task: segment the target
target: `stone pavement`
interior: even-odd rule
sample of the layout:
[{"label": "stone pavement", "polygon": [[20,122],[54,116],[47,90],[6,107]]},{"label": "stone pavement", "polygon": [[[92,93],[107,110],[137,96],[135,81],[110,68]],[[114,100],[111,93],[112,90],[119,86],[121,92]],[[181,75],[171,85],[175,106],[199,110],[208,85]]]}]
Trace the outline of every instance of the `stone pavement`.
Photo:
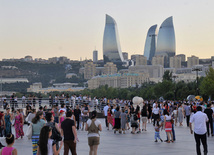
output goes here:
[{"label": "stone pavement", "polygon": [[[196,155],[196,150],[195,145],[194,136],[190,134],[190,130],[186,126],[180,127],[179,126],[175,127],[176,137],[176,141],[173,143],[157,142],[156,144],[154,141],[154,129],[152,124],[147,124],[147,130],[139,134],[130,134],[130,130],[125,133],[127,134],[114,134],[112,130],[108,131],[104,124],[104,119],[99,119],[102,123],[103,131],[100,133],[101,137],[101,143],[98,148],[98,155],[152,155],[156,154],[165,155]],[[14,146],[18,151],[18,155],[32,155],[32,150],[31,141],[24,137],[23,139],[19,139],[15,142]],[[79,141],[77,144],[77,155],[85,155],[89,154],[89,148],[87,142],[87,133],[84,131],[78,131],[78,135]],[[208,137],[208,154],[214,154],[214,137]],[[165,131],[161,131],[160,134],[162,139],[165,140],[166,136]],[[5,142],[1,137],[1,141],[5,146]],[[26,131],[27,127],[25,124],[24,131]],[[60,154],[63,155],[63,147]],[[201,145],[201,150],[203,150],[202,147]],[[14,127],[13,132],[14,134]]]}]

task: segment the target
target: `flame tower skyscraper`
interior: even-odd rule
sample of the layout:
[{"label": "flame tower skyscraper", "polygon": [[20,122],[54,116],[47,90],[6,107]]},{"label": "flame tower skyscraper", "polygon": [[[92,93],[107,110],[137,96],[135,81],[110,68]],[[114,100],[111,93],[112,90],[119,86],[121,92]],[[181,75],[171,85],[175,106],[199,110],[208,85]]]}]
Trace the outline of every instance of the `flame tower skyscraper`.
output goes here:
[{"label": "flame tower skyscraper", "polygon": [[118,32],[117,27],[117,25],[115,21],[111,16],[107,15],[106,16],[106,21],[104,33],[103,40],[103,55],[104,63],[108,62],[112,62],[119,63],[123,61],[124,61],[120,45]]}]

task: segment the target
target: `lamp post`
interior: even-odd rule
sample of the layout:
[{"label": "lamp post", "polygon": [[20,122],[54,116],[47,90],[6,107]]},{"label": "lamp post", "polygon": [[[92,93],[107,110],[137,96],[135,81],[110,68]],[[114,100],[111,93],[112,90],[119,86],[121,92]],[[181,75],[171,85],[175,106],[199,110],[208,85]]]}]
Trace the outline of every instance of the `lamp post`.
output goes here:
[{"label": "lamp post", "polygon": [[176,74],[173,74],[172,77],[174,80],[173,79],[174,83],[174,102],[176,99],[176,83],[175,78],[176,80],[177,76]]},{"label": "lamp post", "polygon": [[198,72],[203,70],[201,69],[203,68],[196,67],[192,69],[192,71],[196,71],[196,87],[197,85],[196,92],[197,94],[195,95],[199,95],[198,81]]}]

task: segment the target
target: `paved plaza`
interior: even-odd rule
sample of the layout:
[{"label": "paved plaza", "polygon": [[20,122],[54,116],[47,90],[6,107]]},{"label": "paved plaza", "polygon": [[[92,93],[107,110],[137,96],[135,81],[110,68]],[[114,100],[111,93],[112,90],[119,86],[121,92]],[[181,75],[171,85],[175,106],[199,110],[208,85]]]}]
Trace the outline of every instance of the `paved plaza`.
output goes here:
[{"label": "paved plaza", "polygon": [[[164,142],[160,142],[154,143],[154,129],[152,124],[147,124],[147,130],[139,134],[130,134],[130,130],[125,133],[127,134],[114,134],[112,129],[108,131],[104,124],[104,119],[99,119],[102,123],[103,130],[100,134],[101,136],[101,143],[98,149],[98,155],[153,155],[157,154],[164,155],[196,155],[195,146],[194,136],[190,134],[190,130],[186,126],[180,127],[179,126],[175,127],[176,137],[176,142],[168,144]],[[28,140],[26,136],[22,139],[17,139],[13,147],[17,148],[19,155],[32,155],[32,151],[31,140]],[[77,155],[88,155],[89,149],[87,142],[87,132],[83,131],[78,131],[78,135],[79,141],[77,144]],[[208,154],[214,154],[214,137],[208,137]],[[164,129],[160,134],[162,139],[165,140],[166,136]],[[5,141],[1,137],[1,142],[5,145]],[[24,126],[24,132],[27,129],[27,125]],[[63,147],[60,154],[63,155]],[[14,127],[13,132],[14,134]],[[203,151],[202,147],[201,148]]]}]

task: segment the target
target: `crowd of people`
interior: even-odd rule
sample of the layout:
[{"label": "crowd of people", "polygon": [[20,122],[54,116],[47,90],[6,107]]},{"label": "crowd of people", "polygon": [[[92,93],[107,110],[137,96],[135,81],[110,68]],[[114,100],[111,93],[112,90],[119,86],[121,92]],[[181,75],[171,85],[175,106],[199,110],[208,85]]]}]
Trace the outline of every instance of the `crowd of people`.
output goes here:
[{"label": "crowd of people", "polygon": [[[54,154],[59,154],[63,145],[64,145],[64,155],[68,154],[70,150],[73,155],[77,154],[76,143],[78,140],[77,130],[83,130],[88,131],[88,144],[90,149],[89,154],[92,155],[96,155],[99,143],[100,143],[100,136],[99,132],[102,131],[101,123],[97,118],[97,114],[96,110],[90,112],[90,107],[97,104],[96,97],[92,100],[87,96],[72,96],[70,100],[73,98],[73,104],[65,102],[65,100],[57,102],[51,100],[48,105],[42,107],[41,105],[36,111],[35,106],[32,102],[26,102],[26,112],[22,109],[6,107],[6,113],[0,113],[1,127],[0,135],[5,136],[8,144],[11,148],[14,142],[14,139],[23,138],[24,135],[23,128],[24,123],[32,127],[32,147],[33,155]],[[103,114],[105,117],[105,125],[108,131],[112,129],[114,134],[124,134],[128,133],[135,134],[139,134],[147,131],[147,124],[152,123],[154,127],[154,142],[163,141],[163,140],[160,136],[160,130],[165,130],[166,134],[166,138],[165,142],[170,143],[176,142],[175,126],[183,126],[184,119],[186,119],[186,124],[190,129],[192,134],[192,123],[195,123],[194,135],[196,140],[197,154],[200,154],[200,139],[204,147],[204,152],[207,153],[207,148],[206,137],[213,136],[213,127],[214,107],[211,103],[196,101],[145,101],[141,104],[135,104],[130,100],[108,99],[104,96],[99,102],[105,105],[102,110]],[[200,132],[197,131],[197,126],[202,123],[198,120],[196,115],[200,112],[206,115],[203,120],[203,127],[204,131]],[[0,147],[4,147],[1,151],[12,151],[17,153],[16,148],[8,149],[1,144]],[[12,133],[11,128],[13,125],[15,129],[15,137]],[[7,141],[10,138],[10,142]]]}]

